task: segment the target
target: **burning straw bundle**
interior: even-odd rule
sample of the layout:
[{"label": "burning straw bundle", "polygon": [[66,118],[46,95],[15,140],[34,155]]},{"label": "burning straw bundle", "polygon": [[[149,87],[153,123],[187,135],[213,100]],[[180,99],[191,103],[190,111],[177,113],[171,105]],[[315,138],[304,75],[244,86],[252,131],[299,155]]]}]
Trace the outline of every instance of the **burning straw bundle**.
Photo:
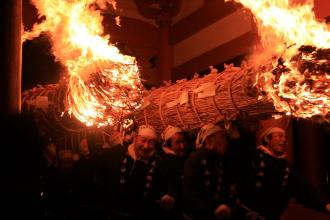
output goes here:
[{"label": "burning straw bundle", "polygon": [[324,49],[318,48],[311,46],[301,46],[299,49],[299,54],[295,56],[292,60],[296,62],[298,67],[299,74],[304,74],[305,78],[305,83],[308,85],[309,89],[320,94],[325,94],[330,96],[330,49]]},{"label": "burning straw bundle", "polygon": [[259,100],[253,86],[255,74],[248,69],[243,67],[242,68],[230,66],[226,66],[226,69],[219,74],[216,69],[211,69],[211,73],[202,78],[195,77],[190,81],[182,80],[173,85],[170,85],[153,90],[144,99],[144,104],[141,109],[136,115],[136,120],[138,124],[149,124],[153,126],[160,132],[168,125],[173,125],[180,126],[186,129],[193,130],[198,128],[205,123],[219,121],[231,121],[242,115],[250,117],[259,117],[269,116],[276,112],[272,103],[266,100]]},{"label": "burning straw bundle", "polygon": [[65,136],[71,133],[80,133],[85,130],[85,126],[79,121],[75,118],[70,116],[65,110],[66,109],[64,100],[67,92],[66,82],[62,81],[56,84],[50,84],[43,86],[39,85],[29,90],[24,91],[22,95],[22,113],[33,113],[34,116],[40,127],[43,132],[55,138]]},{"label": "burning straw bundle", "polygon": [[292,115],[296,117],[305,118],[311,118],[320,122],[329,121],[330,117],[329,111],[330,103],[330,49],[318,48],[311,46],[300,46],[295,50],[286,52],[294,55],[287,61],[283,58],[284,54],[278,59],[273,61],[271,65],[262,66],[252,71],[257,73],[259,77],[256,83],[256,87],[263,93],[267,94],[273,101],[276,111],[284,112],[288,115]]}]

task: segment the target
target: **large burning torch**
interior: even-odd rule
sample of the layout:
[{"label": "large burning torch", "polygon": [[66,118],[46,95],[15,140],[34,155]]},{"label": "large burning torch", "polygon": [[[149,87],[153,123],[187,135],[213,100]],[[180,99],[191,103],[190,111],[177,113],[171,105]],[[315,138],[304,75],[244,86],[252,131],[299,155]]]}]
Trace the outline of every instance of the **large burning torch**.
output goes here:
[{"label": "large burning torch", "polygon": [[239,68],[230,66],[220,73],[213,69],[210,74],[203,78],[195,78],[189,81],[182,80],[173,85],[168,85],[157,89],[144,96],[142,101],[142,88],[135,59],[131,57],[120,54],[118,49],[109,43],[109,36],[102,36],[103,30],[101,23],[102,17],[98,9],[106,6],[95,0],[79,0],[74,1],[56,0],[33,0],[41,16],[45,17],[44,21],[34,27],[32,31],[24,34],[24,39],[30,39],[42,32],[48,33],[53,43],[53,53],[66,67],[69,72],[63,111],[71,113],[79,120],[87,125],[103,126],[125,123],[125,119],[135,113],[137,123],[144,123],[154,125],[159,132],[169,124],[178,124],[183,127],[194,129],[198,128],[205,122],[218,120],[231,121],[240,117],[244,119],[278,113],[305,118],[316,118],[325,121],[329,121],[330,99],[330,33],[325,23],[318,22],[312,11],[312,4],[296,5],[289,4],[289,0],[235,0],[250,10],[255,17],[257,23],[260,40],[259,50],[255,53],[251,54],[247,62]]},{"label": "large burning torch", "polygon": [[25,32],[23,36],[23,40],[32,39],[43,32],[47,34],[51,40],[52,44],[52,51],[55,56],[66,68],[68,73],[67,80],[66,96],[64,100],[65,106],[63,113],[68,113],[73,115],[87,126],[98,126],[114,125],[120,123],[127,123],[128,117],[141,105],[142,85],[140,81],[138,68],[134,57],[128,56],[121,54],[117,48],[109,42],[111,36],[103,36],[103,31],[101,9],[106,7],[110,4],[115,7],[114,0],[103,1],[97,0],[31,0],[38,10],[40,17],[45,17],[42,22],[34,25],[33,29],[29,32]]}]

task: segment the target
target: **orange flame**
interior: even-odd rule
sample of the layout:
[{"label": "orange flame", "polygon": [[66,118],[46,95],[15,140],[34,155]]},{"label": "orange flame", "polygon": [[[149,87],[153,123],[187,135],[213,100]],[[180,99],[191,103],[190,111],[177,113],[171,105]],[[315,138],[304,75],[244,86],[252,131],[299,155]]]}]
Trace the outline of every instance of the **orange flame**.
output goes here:
[{"label": "orange flame", "polygon": [[77,118],[88,126],[95,126],[113,125],[116,123],[121,122],[135,110],[140,107],[142,96],[142,85],[139,78],[139,71],[134,57],[121,54],[117,48],[109,42],[110,35],[102,36],[103,32],[102,19],[100,9],[107,7],[107,3],[111,3],[115,8],[115,0],[104,1],[98,0],[31,0],[38,10],[40,17],[46,17],[40,24],[35,24],[32,31],[23,33],[23,41],[37,37],[43,32],[47,33],[51,40],[53,53],[58,60],[67,68],[69,75],[68,90],[66,103],[68,112],[73,114]]},{"label": "orange flame", "polygon": [[318,21],[315,17],[312,3],[299,4],[290,4],[289,0],[233,0],[241,3],[252,12],[256,19],[263,52],[254,54],[249,62],[253,65],[261,67],[258,71],[256,86],[268,96],[274,103],[275,108],[281,112],[298,117],[308,118],[316,115],[324,117],[328,115],[330,110],[330,49],[330,34],[326,24]]}]

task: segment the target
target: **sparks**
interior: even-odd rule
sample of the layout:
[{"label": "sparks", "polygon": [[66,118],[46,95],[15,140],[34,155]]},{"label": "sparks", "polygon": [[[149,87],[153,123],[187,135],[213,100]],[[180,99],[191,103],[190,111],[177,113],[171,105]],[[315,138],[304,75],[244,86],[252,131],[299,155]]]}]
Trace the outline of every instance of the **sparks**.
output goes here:
[{"label": "sparks", "polygon": [[32,2],[38,10],[39,16],[46,17],[41,23],[35,24],[32,30],[23,34],[22,41],[32,39],[44,32],[48,35],[52,43],[52,51],[56,58],[66,67],[69,74],[68,81],[67,99],[65,100],[66,110],[88,126],[99,126],[113,125],[117,123],[123,123],[130,114],[141,106],[143,88],[139,76],[139,70],[134,57],[121,54],[119,50],[109,42],[110,36],[103,34],[102,17],[100,10],[110,4],[115,8],[116,5],[114,0],[74,0],[70,1],[64,0],[32,0]]},{"label": "sparks", "polygon": [[312,3],[298,4],[290,4],[289,0],[234,0],[250,10],[256,19],[263,52],[253,54],[250,61],[251,65],[261,67],[257,70],[256,83],[256,87],[270,98],[273,102],[275,107],[279,112],[283,112],[287,115],[292,115],[296,117],[309,118],[314,116],[329,117],[330,107],[330,83],[329,79],[330,71],[330,42],[330,33],[326,24],[318,21],[315,17]]}]

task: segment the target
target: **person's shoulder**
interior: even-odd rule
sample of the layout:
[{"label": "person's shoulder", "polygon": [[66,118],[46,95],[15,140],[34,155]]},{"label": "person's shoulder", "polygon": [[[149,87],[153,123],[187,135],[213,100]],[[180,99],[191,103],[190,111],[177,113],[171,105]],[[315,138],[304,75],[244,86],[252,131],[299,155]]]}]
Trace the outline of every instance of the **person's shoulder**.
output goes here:
[{"label": "person's shoulder", "polygon": [[206,151],[203,149],[197,149],[193,151],[189,156],[189,158],[200,158],[206,155]]},{"label": "person's shoulder", "polygon": [[194,151],[193,151],[189,156],[186,161],[186,164],[193,164],[200,163],[202,161],[207,160],[208,156],[208,152],[204,149],[198,149]]},{"label": "person's shoulder", "polygon": [[178,167],[183,167],[187,159],[188,158],[182,157],[181,157],[171,154],[164,154],[162,155],[161,156],[161,160],[163,165],[170,169],[178,169]]},{"label": "person's shoulder", "polygon": [[150,155],[149,162],[150,160],[153,164],[155,162],[158,166],[161,165],[165,164],[164,163],[164,159],[158,154],[157,153],[153,154],[151,157]]},{"label": "person's shoulder", "polygon": [[177,158],[177,156],[173,154],[163,152],[162,151],[159,155],[160,158],[165,161],[169,161],[176,160]]},{"label": "person's shoulder", "polygon": [[256,147],[258,148],[255,150],[255,153],[254,158],[258,160],[270,160],[275,158],[265,152],[260,148]]},{"label": "person's shoulder", "polygon": [[258,155],[268,155],[259,147],[258,146],[255,150],[255,153]]}]

